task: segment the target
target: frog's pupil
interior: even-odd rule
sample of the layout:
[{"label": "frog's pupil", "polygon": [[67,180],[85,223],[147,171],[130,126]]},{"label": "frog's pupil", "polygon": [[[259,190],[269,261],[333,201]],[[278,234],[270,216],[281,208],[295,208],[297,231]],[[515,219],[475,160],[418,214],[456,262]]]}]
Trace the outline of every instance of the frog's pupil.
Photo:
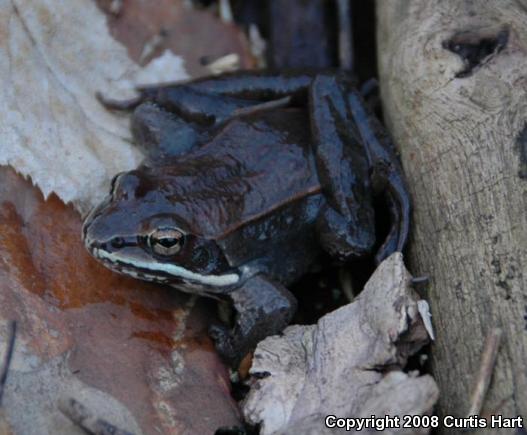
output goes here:
[{"label": "frog's pupil", "polygon": [[170,237],[166,237],[164,238],[158,239],[157,243],[164,247],[168,248],[172,247],[176,245],[180,242],[180,239],[178,239]]}]

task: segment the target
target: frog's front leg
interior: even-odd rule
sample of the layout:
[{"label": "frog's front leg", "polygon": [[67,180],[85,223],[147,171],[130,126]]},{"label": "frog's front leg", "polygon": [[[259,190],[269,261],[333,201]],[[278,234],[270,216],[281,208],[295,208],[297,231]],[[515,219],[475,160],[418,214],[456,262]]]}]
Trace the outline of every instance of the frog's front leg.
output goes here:
[{"label": "frog's front leg", "polygon": [[259,274],[252,277],[246,281],[244,285],[230,294],[236,313],[234,327],[230,330],[223,326],[215,325],[211,326],[210,333],[216,344],[216,348],[225,361],[234,368],[248,352],[255,347],[257,343],[266,337],[280,332],[289,324],[296,309],[297,304],[295,298],[285,287],[263,275]]}]

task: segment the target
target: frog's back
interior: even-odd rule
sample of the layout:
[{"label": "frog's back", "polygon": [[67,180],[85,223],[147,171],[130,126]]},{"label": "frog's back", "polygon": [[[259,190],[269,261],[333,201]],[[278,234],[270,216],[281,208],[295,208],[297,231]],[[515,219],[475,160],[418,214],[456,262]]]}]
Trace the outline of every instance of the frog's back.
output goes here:
[{"label": "frog's back", "polygon": [[210,141],[199,148],[170,162],[162,169],[165,188],[178,216],[184,220],[189,230],[206,238],[219,239],[226,238],[242,228],[260,223],[270,217],[278,216],[281,210],[303,209],[309,197],[320,196],[320,187],[311,150],[309,124],[306,114],[302,110],[289,109],[279,111],[256,114],[231,121]]}]

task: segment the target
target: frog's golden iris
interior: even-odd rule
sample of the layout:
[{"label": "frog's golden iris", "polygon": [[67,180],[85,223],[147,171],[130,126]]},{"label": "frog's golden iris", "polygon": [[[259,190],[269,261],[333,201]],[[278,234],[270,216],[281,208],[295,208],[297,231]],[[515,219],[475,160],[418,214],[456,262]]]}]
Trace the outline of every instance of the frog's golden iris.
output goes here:
[{"label": "frog's golden iris", "polygon": [[160,228],[153,231],[148,238],[149,245],[156,254],[166,256],[171,256],[176,254],[180,251],[184,241],[184,234],[180,230],[173,228]]}]

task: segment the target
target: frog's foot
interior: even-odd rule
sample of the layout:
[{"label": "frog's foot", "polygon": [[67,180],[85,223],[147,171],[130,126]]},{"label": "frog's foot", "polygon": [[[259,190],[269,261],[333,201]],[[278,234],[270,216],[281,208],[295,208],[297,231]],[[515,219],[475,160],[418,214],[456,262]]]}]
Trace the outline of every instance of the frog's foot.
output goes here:
[{"label": "frog's foot", "polygon": [[[374,221],[372,207],[371,191],[385,194],[390,209],[392,226],[389,234],[376,256],[376,261],[380,261],[395,251],[402,251],[408,238],[410,217],[410,201],[401,166],[396,155],[394,146],[384,128],[366,107],[362,96],[341,77],[322,75],[314,80],[311,90],[310,105],[318,173],[329,205],[336,213],[329,211],[321,219],[320,227],[322,242],[328,229],[337,227],[337,241],[332,243],[340,247],[348,243],[351,252],[352,248],[360,253],[370,243],[374,234]],[[334,215],[341,215],[350,224],[338,223]],[[329,241],[329,251],[337,249]],[[351,234],[344,235],[344,228],[348,228]],[[353,248],[356,243],[360,249]]]},{"label": "frog's foot", "polygon": [[363,98],[366,98],[374,92],[378,92],[379,85],[378,80],[374,78],[370,78],[362,84],[360,88],[360,92]]},{"label": "frog's foot", "polygon": [[189,151],[203,142],[205,135],[202,128],[194,123],[188,122],[177,116],[150,102],[146,102],[139,105],[134,111],[131,122],[131,127],[134,141],[148,159],[153,160],[157,160],[160,165],[166,157],[173,157],[182,155]]},{"label": "frog's foot", "polygon": [[281,332],[289,323],[296,309],[296,300],[286,288],[262,275],[256,275],[245,282],[243,286],[230,294],[237,312],[234,327],[230,330],[222,326],[214,325],[210,328],[209,332],[216,344],[216,348],[224,360],[232,367],[236,367],[244,356],[255,347],[257,343],[266,337]]},{"label": "frog's foot", "polygon": [[[131,111],[146,103],[152,103],[166,111],[171,113],[186,122],[193,122],[208,127],[222,124],[234,117],[259,110],[263,110],[268,108],[265,104],[261,108],[263,102],[199,91],[184,83],[138,88],[138,96],[127,100],[117,100],[109,98],[100,93],[96,93],[96,97],[103,106],[110,110],[125,111]],[[290,103],[290,99],[283,98],[270,104],[270,108],[286,106]],[[256,105],[256,109],[252,109]]]},{"label": "frog's foot", "polygon": [[346,260],[371,252],[375,242],[375,219],[372,201],[371,187],[368,182],[369,172],[369,160],[349,111],[347,96],[352,91],[349,84],[339,77],[328,75],[321,75],[314,80],[311,90],[310,107],[317,169],[327,202],[327,206],[320,215],[317,223],[319,238],[323,247],[330,255],[342,260]]},{"label": "frog's foot", "polygon": [[396,251],[401,251],[406,241],[409,232],[410,208],[409,202],[405,194],[399,195],[402,201],[398,200],[398,195],[393,194],[392,192],[388,191],[386,197],[391,219],[391,228],[385,240],[375,255],[375,260],[376,264],[379,264],[392,253]]},{"label": "frog's foot", "polygon": [[395,251],[402,251],[408,239],[411,215],[410,197],[400,163],[395,151],[395,147],[384,128],[377,119],[368,112],[361,97],[356,93],[349,93],[348,98],[348,104],[359,134],[366,150],[370,162],[371,180],[374,190],[378,193],[384,192],[389,206],[392,224],[390,232],[376,255],[376,259],[378,263]]},{"label": "frog's foot", "polygon": [[233,360],[236,355],[237,351],[232,335],[228,328],[222,325],[214,324],[209,327],[209,335],[212,339],[214,341],[217,352],[231,365],[231,360]]},{"label": "frog's foot", "polygon": [[344,262],[354,258],[363,256],[371,252],[375,242],[375,234],[373,226],[373,216],[368,216],[361,222],[350,218],[351,216],[344,216],[332,208],[327,206],[321,213],[317,221],[317,231],[320,243],[326,252],[333,258],[339,261]]}]

